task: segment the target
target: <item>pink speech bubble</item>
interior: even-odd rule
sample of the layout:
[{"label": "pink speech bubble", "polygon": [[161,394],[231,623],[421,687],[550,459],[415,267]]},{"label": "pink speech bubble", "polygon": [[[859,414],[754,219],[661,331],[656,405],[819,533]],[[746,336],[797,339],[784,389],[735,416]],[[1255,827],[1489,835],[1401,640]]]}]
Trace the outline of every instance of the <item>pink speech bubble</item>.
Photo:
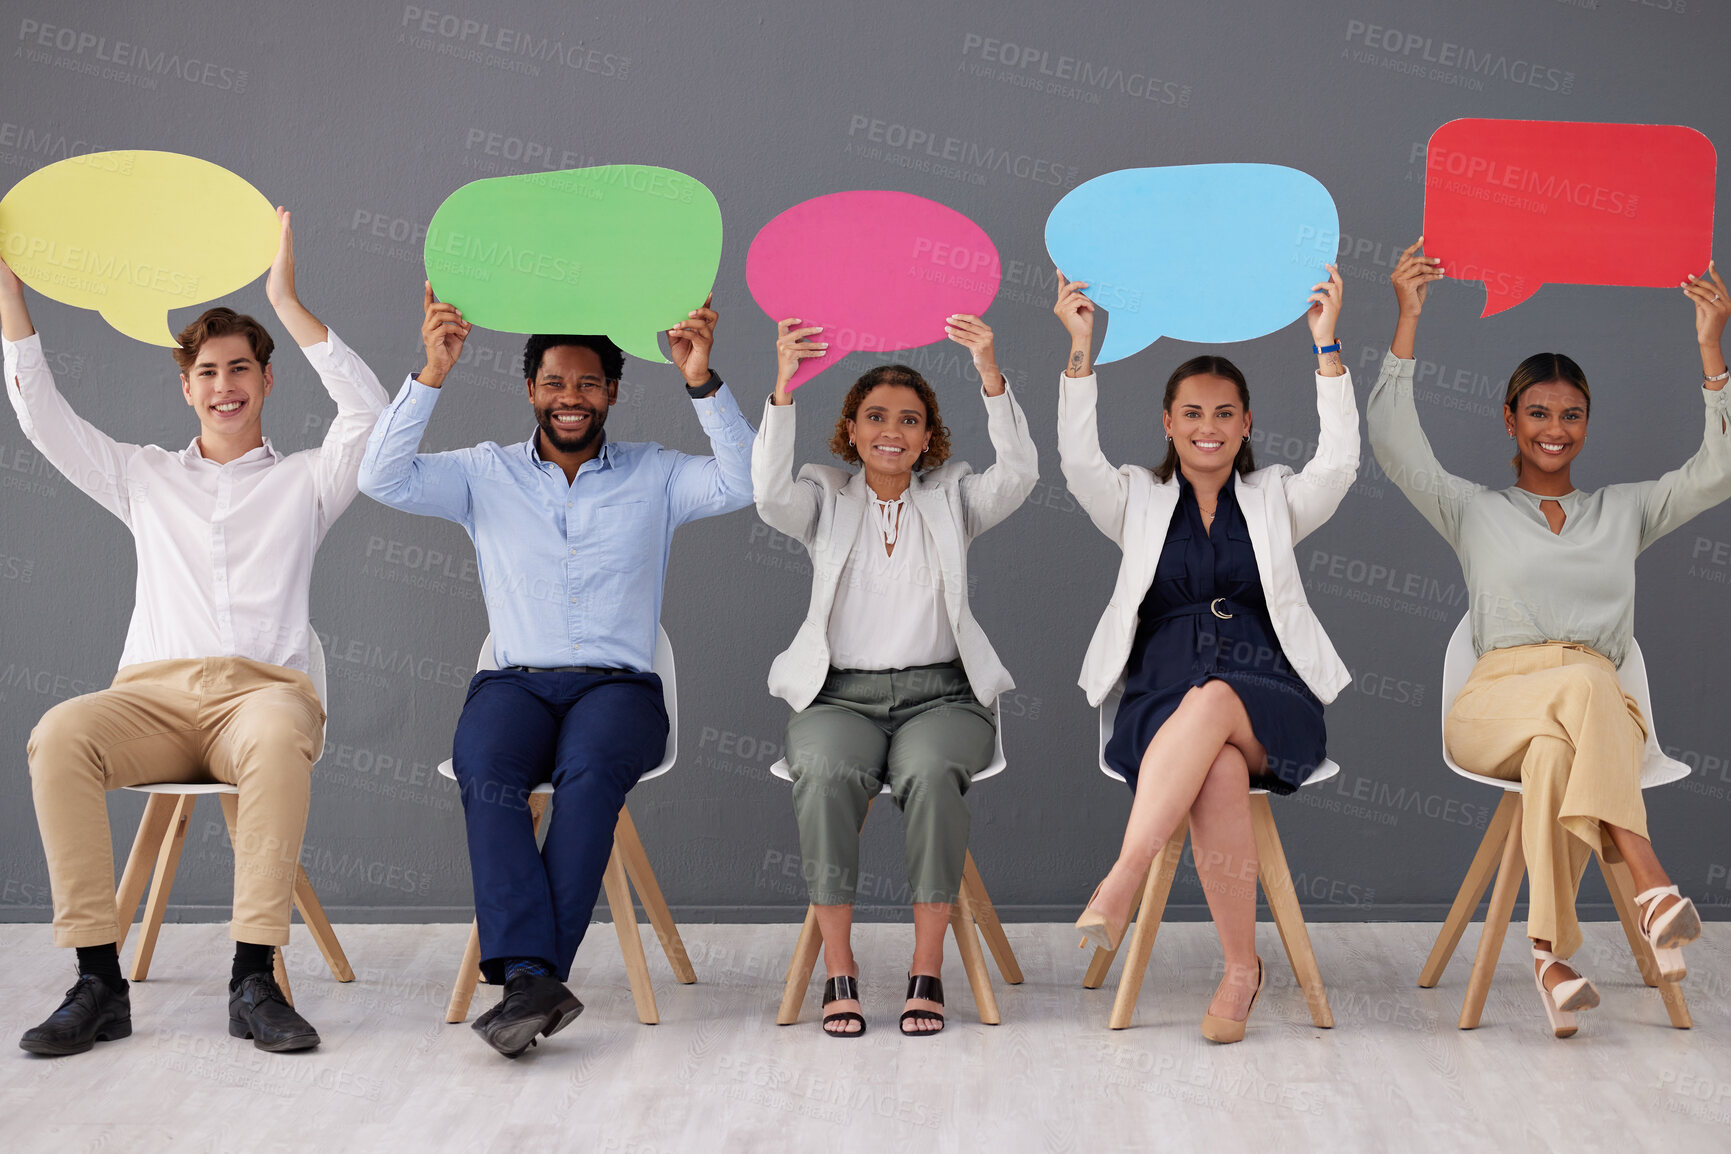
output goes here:
[{"label": "pink speech bubble", "polygon": [[855,350],[888,351],[918,347],[944,339],[944,319],[953,313],[984,314],[995,298],[1000,282],[1000,256],[990,237],[968,217],[933,200],[897,191],[857,190],[826,195],[802,202],[771,219],[754,238],[747,256],[747,281],[755,301],[775,321],[792,316],[825,329],[815,339],[829,342],[827,354],[804,360],[789,383],[790,391]]},{"label": "pink speech bubble", "polygon": [[1462,119],[1438,127],[1427,147],[1424,235],[1426,255],[1442,259],[1442,269],[1452,278],[1484,281],[1487,293],[1483,317],[1512,308],[1538,291],[1546,283],[1671,287],[1704,270],[1710,256],[1714,207],[1716,154],[1712,144],[1702,133],[1684,126]]}]

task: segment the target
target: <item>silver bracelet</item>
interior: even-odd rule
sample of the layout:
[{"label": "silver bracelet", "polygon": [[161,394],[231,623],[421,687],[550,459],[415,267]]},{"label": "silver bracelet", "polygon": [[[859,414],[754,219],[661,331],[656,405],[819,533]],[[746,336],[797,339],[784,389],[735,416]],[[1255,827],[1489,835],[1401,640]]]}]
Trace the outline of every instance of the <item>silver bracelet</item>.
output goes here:
[{"label": "silver bracelet", "polygon": [[1724,371],[1717,375],[1705,376],[1705,381],[1709,383],[1714,383],[1724,381],[1731,379],[1731,366]]}]

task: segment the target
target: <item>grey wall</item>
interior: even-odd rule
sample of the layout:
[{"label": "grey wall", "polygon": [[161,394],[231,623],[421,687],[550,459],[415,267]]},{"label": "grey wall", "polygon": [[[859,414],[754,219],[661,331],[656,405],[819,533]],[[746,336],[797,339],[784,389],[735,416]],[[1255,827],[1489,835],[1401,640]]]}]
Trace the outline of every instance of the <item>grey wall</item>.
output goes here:
[{"label": "grey wall", "polygon": [[[1119,557],[1064,490],[1054,440],[1055,382],[1064,354],[1041,237],[1045,215],[1066,188],[1117,167],[1236,160],[1290,164],[1322,179],[1341,210],[1346,354],[1364,399],[1394,320],[1387,268],[1421,226],[1424,141],[1457,116],[1684,123],[1731,144],[1731,108],[1715,90],[1731,40],[1722,6],[1691,0],[1489,0],[1453,4],[1220,0],[1212,3],[624,4],[439,0],[418,7],[561,44],[570,63],[535,60],[420,28],[419,8],[396,3],[227,4],[149,0],[119,6],[7,0],[0,28],[0,187],[70,153],[125,146],[185,151],[228,166],[295,211],[303,299],[366,357],[391,390],[419,363],[420,230],[448,191],[477,177],[614,161],[659,164],[691,172],[716,191],[726,222],[715,361],[753,418],[772,381],[773,328],[746,292],[744,252],[761,224],[803,198],[848,188],[898,188],[943,201],[981,222],[1007,262],[991,323],[1040,443],[1043,478],[1024,509],[973,548],[974,610],[1019,683],[1002,704],[1010,771],[974,793],[974,853],[997,901],[1014,917],[1072,917],[1115,853],[1129,796],[1095,768],[1095,721],[1074,680]],[[437,777],[485,622],[470,544],[457,526],[391,511],[360,497],[331,533],[317,563],[311,603],[329,654],[333,703],[305,844],[313,882],[337,918],[466,919],[471,896],[456,791]],[[1298,549],[1313,603],[1357,679],[1327,713],[1339,780],[1275,808],[1312,919],[1437,916],[1458,884],[1495,796],[1449,775],[1438,757],[1440,652],[1464,605],[1457,561],[1368,459],[1359,484],[1335,518]],[[810,585],[805,559],[747,510],[683,529],[674,548],[664,615],[681,667],[681,763],[630,799],[664,889],[685,917],[792,919],[803,902],[788,787],[770,777],[787,712],[763,687],[767,666],[800,621]],[[1558,287],[1487,321],[1476,284],[1436,288],[1419,348],[1422,416],[1442,458],[1459,473],[1498,484],[1508,475],[1497,401],[1510,368],[1533,350],[1566,349],[1597,386],[1592,442],[1578,469],[1583,486],[1652,477],[1694,452],[1701,424],[1690,308],[1671,290]],[[44,709],[111,679],[130,612],[134,564],[129,534],[35,455],[10,414],[0,417],[0,845],[0,919],[46,920],[47,877],[32,815],[23,744]],[[1731,508],[1720,507],[1656,544],[1639,563],[1638,631],[1651,663],[1660,736],[1697,774],[1647,798],[1662,860],[1697,901],[1730,904],[1731,739],[1722,704]],[[80,412],[119,437],[182,446],[195,432],[166,353],[127,340],[87,313],[31,298],[63,390]],[[521,338],[477,331],[431,428],[428,448],[522,438],[531,425],[514,365]],[[1300,325],[1226,350],[1252,380],[1260,460],[1301,463],[1316,432],[1307,334]],[[1103,372],[1103,443],[1115,461],[1155,458],[1160,382],[1194,347],[1167,340]],[[703,452],[705,443],[671,368],[631,362],[613,434]],[[265,431],[283,449],[315,445],[334,408],[291,347],[282,353]],[[216,806],[196,815],[175,897],[196,917],[226,908],[230,864]],[[1017,166],[924,170],[857,127],[874,119],[1009,153]],[[938,383],[961,457],[984,464],[990,445],[957,349],[938,345],[909,355]],[[886,810],[868,822],[865,899],[895,917],[903,886],[897,817]],[[1037,53],[1088,61],[1109,83],[1089,90],[1043,91]],[[1486,73],[1426,63],[1447,41],[1489,58]],[[821,409],[868,361],[859,357],[808,387]],[[141,799],[114,798],[117,857],[129,846]],[[981,60],[985,39],[1034,50],[1022,69]],[[260,282],[227,302],[271,320]],[[802,428],[800,459],[822,459],[825,429]],[[1193,876],[1174,892],[1175,905],[1201,910]],[[101,59],[119,41],[144,49],[121,64]],[[32,23],[75,32],[43,48]]]}]

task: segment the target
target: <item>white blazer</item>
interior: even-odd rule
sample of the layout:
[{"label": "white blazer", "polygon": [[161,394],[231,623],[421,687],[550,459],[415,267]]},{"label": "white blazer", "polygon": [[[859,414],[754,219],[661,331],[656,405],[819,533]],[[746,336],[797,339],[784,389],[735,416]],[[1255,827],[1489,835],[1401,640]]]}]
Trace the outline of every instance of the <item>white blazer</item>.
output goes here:
[{"label": "white blazer", "polygon": [[[1330,703],[1352,678],[1307,602],[1293,545],[1329,519],[1357,477],[1359,454],[1358,417],[1350,373],[1335,377],[1316,375],[1320,432],[1317,452],[1300,473],[1280,464],[1259,469],[1237,479],[1236,498],[1246,520],[1272,623],[1287,660],[1319,700]],[[1124,676],[1139,619],[1139,608],[1153,580],[1179,494],[1178,476],[1161,483],[1151,469],[1132,465],[1114,468],[1100,450],[1096,417],[1097,383],[1093,374],[1080,378],[1061,377],[1058,422],[1061,467],[1069,488],[1100,530],[1123,549],[1123,557],[1112,597],[1094,633],[1078,680],[1092,705],[1099,706]]]},{"label": "white blazer", "polygon": [[[763,521],[802,543],[813,561],[812,593],[807,613],[791,645],[771,663],[769,690],[797,710],[805,709],[820,691],[830,668],[828,623],[842,571],[853,548],[871,496],[862,472],[808,463],[792,478],[796,403],[779,407],[767,401],[752,457],[753,497]],[[1038,478],[1037,453],[1024,416],[1008,389],[998,397],[985,396],[989,433],[997,459],[984,473],[975,474],[967,463],[952,461],[914,476],[908,490],[924,525],[931,553],[940,567],[946,608],[965,672],[979,701],[986,706],[1015,685],[969,610],[966,556],[969,543],[1022,505]]]}]

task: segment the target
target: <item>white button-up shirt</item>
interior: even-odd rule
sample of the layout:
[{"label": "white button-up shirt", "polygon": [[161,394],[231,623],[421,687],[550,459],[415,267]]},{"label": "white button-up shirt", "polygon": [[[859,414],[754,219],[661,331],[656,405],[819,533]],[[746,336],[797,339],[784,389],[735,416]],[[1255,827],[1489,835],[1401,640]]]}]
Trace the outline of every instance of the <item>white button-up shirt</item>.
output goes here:
[{"label": "white button-up shirt", "polygon": [[204,458],[196,438],[182,451],[117,442],[77,415],[55,386],[37,335],[3,344],[6,391],[26,436],[51,464],[128,526],[134,535],[137,561],[135,605],[119,667],[160,660],[236,656],[307,671],[310,636],[309,593],[313,557],[327,530],[353,499],[366,438],[388,398],[370,368],[331,331],[326,341],[302,350],[339,408],[320,447],[286,455],[266,443],[223,466]]}]

